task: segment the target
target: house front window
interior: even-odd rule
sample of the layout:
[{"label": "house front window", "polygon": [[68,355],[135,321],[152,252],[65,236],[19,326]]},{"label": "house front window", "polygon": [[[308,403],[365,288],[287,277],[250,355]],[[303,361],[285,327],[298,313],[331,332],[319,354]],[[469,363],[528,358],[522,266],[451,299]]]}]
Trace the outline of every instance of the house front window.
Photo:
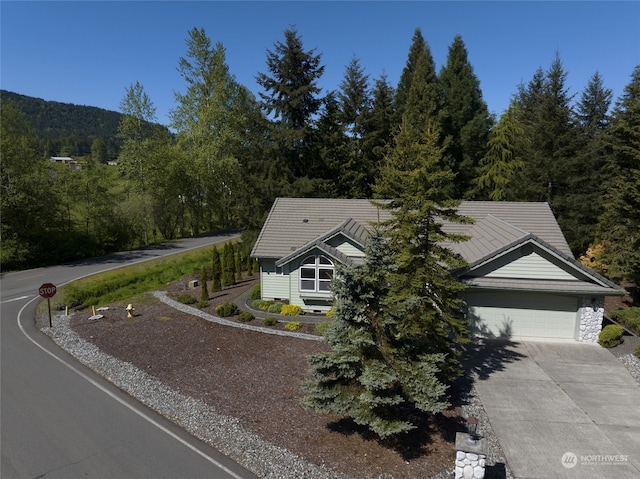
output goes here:
[{"label": "house front window", "polygon": [[321,255],[307,257],[303,260],[300,269],[300,290],[311,292],[329,292],[329,286],[334,274],[334,265],[329,259]]}]

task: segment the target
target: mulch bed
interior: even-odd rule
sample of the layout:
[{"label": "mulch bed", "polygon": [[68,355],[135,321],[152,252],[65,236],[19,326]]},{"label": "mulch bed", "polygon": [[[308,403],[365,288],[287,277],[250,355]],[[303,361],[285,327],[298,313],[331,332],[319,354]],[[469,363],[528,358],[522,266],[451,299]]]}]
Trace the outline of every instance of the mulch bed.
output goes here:
[{"label": "mulch bed", "polygon": [[[71,316],[71,328],[84,339],[94,344],[104,352],[136,366],[183,394],[203,400],[218,412],[238,418],[244,427],[272,443],[285,448],[316,464],[322,464],[354,478],[425,478],[451,469],[455,455],[454,441],[456,431],[465,430],[459,407],[453,407],[442,415],[418,417],[420,428],[396,441],[381,441],[348,420],[304,410],[300,403],[302,396],[300,385],[307,373],[306,356],[329,348],[325,343],[271,335],[218,325],[178,311],[148,295],[135,306],[135,316],[129,319],[125,310],[126,304],[112,304],[101,320],[89,320],[92,311],[83,311]],[[257,283],[257,278],[247,278],[239,284],[211,294],[207,311],[214,315],[214,307],[224,302],[233,301]],[[167,287],[171,294],[184,292],[186,283],[192,278],[186,278]],[[201,297],[199,288],[189,290],[197,298]],[[313,332],[315,327],[308,324],[304,332]]]}]

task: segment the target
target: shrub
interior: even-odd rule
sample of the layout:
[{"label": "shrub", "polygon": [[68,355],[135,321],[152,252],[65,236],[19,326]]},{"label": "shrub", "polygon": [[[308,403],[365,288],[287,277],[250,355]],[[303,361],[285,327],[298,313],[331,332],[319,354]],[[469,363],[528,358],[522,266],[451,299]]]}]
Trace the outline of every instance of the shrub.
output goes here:
[{"label": "shrub", "polygon": [[318,334],[324,335],[329,328],[333,325],[333,321],[325,321],[316,325],[315,329]]},{"label": "shrub", "polygon": [[326,312],[326,316],[330,318],[333,318],[335,314],[335,308],[333,307],[328,311]]},{"label": "shrub", "polygon": [[249,295],[250,300],[260,300],[261,298],[261,287],[260,283],[258,283],[251,289],[250,296]]},{"label": "shrub", "polygon": [[298,316],[303,314],[302,308],[301,307],[296,305],[287,304],[282,306],[282,308],[280,312],[282,315],[293,316]]},{"label": "shrub", "polygon": [[301,327],[301,322],[295,321],[291,321],[293,322],[289,322],[285,325],[285,329],[289,331],[296,331],[300,329]]},{"label": "shrub", "polygon": [[266,311],[270,312],[268,313],[273,313],[278,314],[282,311],[283,304],[279,302],[273,302],[267,307]]},{"label": "shrub", "polygon": [[631,307],[622,309],[611,312],[611,318],[627,327],[635,333],[640,335],[640,307]]},{"label": "shrub", "polygon": [[234,303],[228,302],[223,304],[216,307],[216,312],[219,316],[224,317],[232,316],[238,314],[238,306]]},{"label": "shrub", "polygon": [[197,300],[193,295],[186,293],[182,293],[184,294],[180,294],[177,298],[177,302],[178,301],[184,304],[194,304],[198,301]]},{"label": "shrub", "polygon": [[238,321],[243,322],[248,322],[254,319],[255,317],[252,313],[247,311],[242,311],[238,317]]},{"label": "shrub", "polygon": [[639,344],[636,350],[635,354],[640,360],[640,344]]},{"label": "shrub", "polygon": [[623,338],[624,331],[622,327],[618,325],[609,324],[603,328],[599,335],[598,342],[601,346],[606,348],[610,348],[614,347],[623,342]]},{"label": "shrub", "polygon": [[274,326],[276,323],[277,325],[277,319],[273,317],[267,317],[263,319],[262,324],[266,326]]},{"label": "shrub", "polygon": [[208,307],[208,301],[202,300],[201,300],[197,302],[196,307],[200,309],[204,309],[204,308]]}]

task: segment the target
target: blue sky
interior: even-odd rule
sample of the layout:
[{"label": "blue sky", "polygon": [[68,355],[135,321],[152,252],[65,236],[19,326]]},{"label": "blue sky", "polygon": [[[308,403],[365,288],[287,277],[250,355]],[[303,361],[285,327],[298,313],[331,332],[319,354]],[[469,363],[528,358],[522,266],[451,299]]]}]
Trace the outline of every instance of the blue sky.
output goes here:
[{"label": "blue sky", "polygon": [[430,47],[438,70],[445,64],[449,46],[456,34],[461,34],[490,111],[501,114],[520,84],[528,82],[538,68],[548,69],[558,52],[568,75],[567,86],[577,99],[597,69],[617,100],[628,83],[634,67],[640,63],[640,1],[592,1],[588,2],[464,1],[400,1],[248,2],[102,1],[41,2],[1,0],[0,5],[1,25],[0,88],[48,100],[94,106],[117,111],[127,87],[139,80],[156,107],[158,122],[168,124],[167,112],[175,106],[173,92],[185,92],[186,86],[176,69],[180,57],[186,54],[185,40],[192,27],[203,28],[212,41],[224,44],[231,74],[256,94],[261,90],[254,79],[258,72],[266,72],[266,51],[284,39],[283,31],[294,24],[307,50],[316,49],[326,70],[319,84],[326,91],[338,88],[351,57],[356,56],[372,81],[384,73],[394,87],[406,62],[414,30],[419,28]]}]

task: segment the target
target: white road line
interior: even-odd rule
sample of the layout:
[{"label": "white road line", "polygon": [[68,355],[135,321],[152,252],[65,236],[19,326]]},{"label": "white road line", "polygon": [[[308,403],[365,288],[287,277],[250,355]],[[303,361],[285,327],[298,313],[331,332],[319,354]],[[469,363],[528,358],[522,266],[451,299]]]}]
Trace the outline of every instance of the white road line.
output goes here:
[{"label": "white road line", "polygon": [[36,297],[24,305],[18,313],[17,320],[18,325],[23,334],[35,345],[43,351],[61,363],[99,389],[130,410],[156,427],[199,455],[231,476],[236,479],[245,479],[216,460],[178,436],[167,428],[128,403],[71,364],[44,348],[28,335],[21,323],[21,318],[23,310],[32,302],[38,298]]},{"label": "white road line", "polygon": [[0,303],[5,303],[17,301],[31,297],[33,295],[26,295],[24,296],[23,296],[15,298],[2,301]]}]

